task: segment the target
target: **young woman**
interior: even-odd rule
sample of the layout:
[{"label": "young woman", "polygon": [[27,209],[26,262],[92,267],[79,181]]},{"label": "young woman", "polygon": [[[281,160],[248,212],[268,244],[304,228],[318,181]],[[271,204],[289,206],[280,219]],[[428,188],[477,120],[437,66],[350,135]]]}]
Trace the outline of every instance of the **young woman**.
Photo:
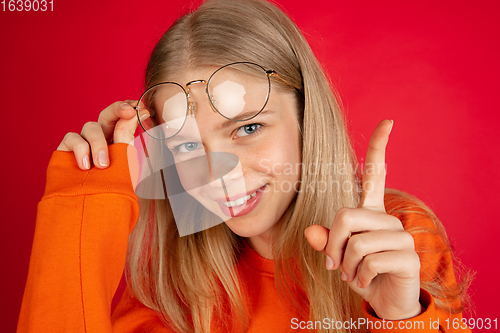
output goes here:
[{"label": "young woman", "polygon": [[[208,0],[194,12],[180,18],[162,37],[152,52],[146,71],[145,92],[139,101],[118,101],[101,112],[98,122],[86,122],[80,134],[68,132],[49,163],[46,192],[40,204],[28,279],[17,331],[124,332],[282,332],[298,329],[329,332],[469,330],[461,321],[465,282],[456,282],[449,243],[440,222],[423,203],[403,192],[385,189],[385,148],[394,122],[385,119],[378,124],[369,142],[363,176],[359,174],[342,113],[322,69],[296,25],[274,5],[260,0]],[[142,155],[142,144],[156,149],[145,152],[141,164],[154,158],[161,163],[136,181],[137,152]],[[111,315],[111,301],[125,266],[128,286],[116,310]],[[138,124],[147,131],[133,148],[131,144]],[[184,191],[173,193],[172,178],[176,176]],[[195,209],[182,204],[190,197],[200,205]],[[165,188],[166,196],[154,191]]]}]

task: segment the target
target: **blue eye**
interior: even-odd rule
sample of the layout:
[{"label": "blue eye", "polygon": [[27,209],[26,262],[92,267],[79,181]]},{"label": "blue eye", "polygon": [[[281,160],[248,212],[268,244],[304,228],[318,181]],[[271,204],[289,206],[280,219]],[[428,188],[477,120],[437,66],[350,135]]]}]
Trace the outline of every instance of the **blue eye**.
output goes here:
[{"label": "blue eye", "polygon": [[175,149],[179,152],[182,153],[188,153],[193,151],[199,148],[201,145],[195,142],[188,142],[177,146]]},{"label": "blue eye", "polygon": [[238,129],[236,133],[237,136],[242,137],[250,135],[256,133],[258,130],[262,125],[257,123],[254,123],[250,124],[244,125],[239,128]]}]

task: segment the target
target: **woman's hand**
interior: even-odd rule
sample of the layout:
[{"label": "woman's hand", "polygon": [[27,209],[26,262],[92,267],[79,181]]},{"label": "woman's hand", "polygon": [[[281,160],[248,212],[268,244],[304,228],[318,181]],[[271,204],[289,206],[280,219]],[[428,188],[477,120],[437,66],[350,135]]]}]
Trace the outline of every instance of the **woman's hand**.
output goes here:
[{"label": "woman's hand", "polygon": [[384,204],[385,172],[385,151],[393,121],[383,120],[378,125],[370,139],[362,181],[363,188],[361,201],[358,208],[342,208],[337,213],[330,229],[317,225],[309,226],[305,232],[306,237],[313,248],[326,254],[326,268],[330,270],[342,269],[342,279],[348,283],[350,287],[368,302],[379,318],[391,320],[406,319],[419,315],[423,311],[419,301],[420,279],[420,260],[415,250],[412,236],[404,230],[401,221],[393,216],[386,214]]},{"label": "woman's hand", "polygon": [[[83,170],[87,170],[91,168],[91,160],[97,168],[103,169],[109,166],[108,144],[115,143],[131,143],[134,139],[134,134],[138,124],[135,108],[138,102],[129,100],[122,102],[115,102],[101,112],[97,122],[89,122],[85,123],[80,134],[72,132],[67,133],[59,146],[56,150],[63,151],[73,151],[79,167]],[[149,117],[149,111],[143,110],[140,116],[142,121]]]}]

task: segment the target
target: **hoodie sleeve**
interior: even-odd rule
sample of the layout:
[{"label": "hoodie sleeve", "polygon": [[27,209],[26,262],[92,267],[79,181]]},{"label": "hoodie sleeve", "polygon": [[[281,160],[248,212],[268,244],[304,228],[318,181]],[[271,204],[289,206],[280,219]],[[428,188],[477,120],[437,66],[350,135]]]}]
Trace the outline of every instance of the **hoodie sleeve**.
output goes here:
[{"label": "hoodie sleeve", "polygon": [[109,146],[110,166],[102,171],[94,167],[86,171],[79,170],[72,152],[54,151],[48,166],[45,194],[38,205],[36,224],[28,275],[18,323],[17,332],[111,332],[111,301],[121,279],[126,257],[128,237],[138,219],[139,205],[132,184],[127,161],[127,153],[132,151],[127,144],[120,143]]},{"label": "hoodie sleeve", "polygon": [[[438,281],[443,289],[447,290],[455,288],[457,284],[453,266],[453,258],[449,246],[432,220],[422,208],[415,203],[401,200],[396,196],[386,194],[386,209],[388,213],[397,217],[401,220],[405,229],[411,233],[414,239],[415,249],[419,256],[421,265],[420,272],[421,282]],[[438,302],[451,309],[460,309],[460,299],[454,297],[438,299],[425,290],[420,288],[420,302],[424,309],[420,315],[406,320],[383,320],[379,318],[367,302],[363,301],[362,309],[366,326],[372,333],[393,332],[417,332],[421,333],[440,332],[463,332],[470,333],[471,331],[462,320],[462,313],[452,313],[438,306]]]}]

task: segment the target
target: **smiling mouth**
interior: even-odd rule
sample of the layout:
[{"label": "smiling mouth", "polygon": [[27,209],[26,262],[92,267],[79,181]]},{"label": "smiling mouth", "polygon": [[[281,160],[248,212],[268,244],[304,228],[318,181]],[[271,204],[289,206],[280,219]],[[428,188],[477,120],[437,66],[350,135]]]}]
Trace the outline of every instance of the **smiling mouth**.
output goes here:
[{"label": "smiling mouth", "polygon": [[262,191],[265,186],[265,185],[256,190],[252,193],[242,197],[235,200],[229,201],[230,200],[223,201],[219,201],[219,203],[227,207],[235,207],[243,205],[248,201],[256,196],[259,191]]},{"label": "smiling mouth", "polygon": [[245,203],[252,198],[256,196],[258,190],[253,193],[244,197],[240,198],[236,200],[232,201],[221,202],[221,204],[225,205],[227,207],[232,207],[239,206]]}]

